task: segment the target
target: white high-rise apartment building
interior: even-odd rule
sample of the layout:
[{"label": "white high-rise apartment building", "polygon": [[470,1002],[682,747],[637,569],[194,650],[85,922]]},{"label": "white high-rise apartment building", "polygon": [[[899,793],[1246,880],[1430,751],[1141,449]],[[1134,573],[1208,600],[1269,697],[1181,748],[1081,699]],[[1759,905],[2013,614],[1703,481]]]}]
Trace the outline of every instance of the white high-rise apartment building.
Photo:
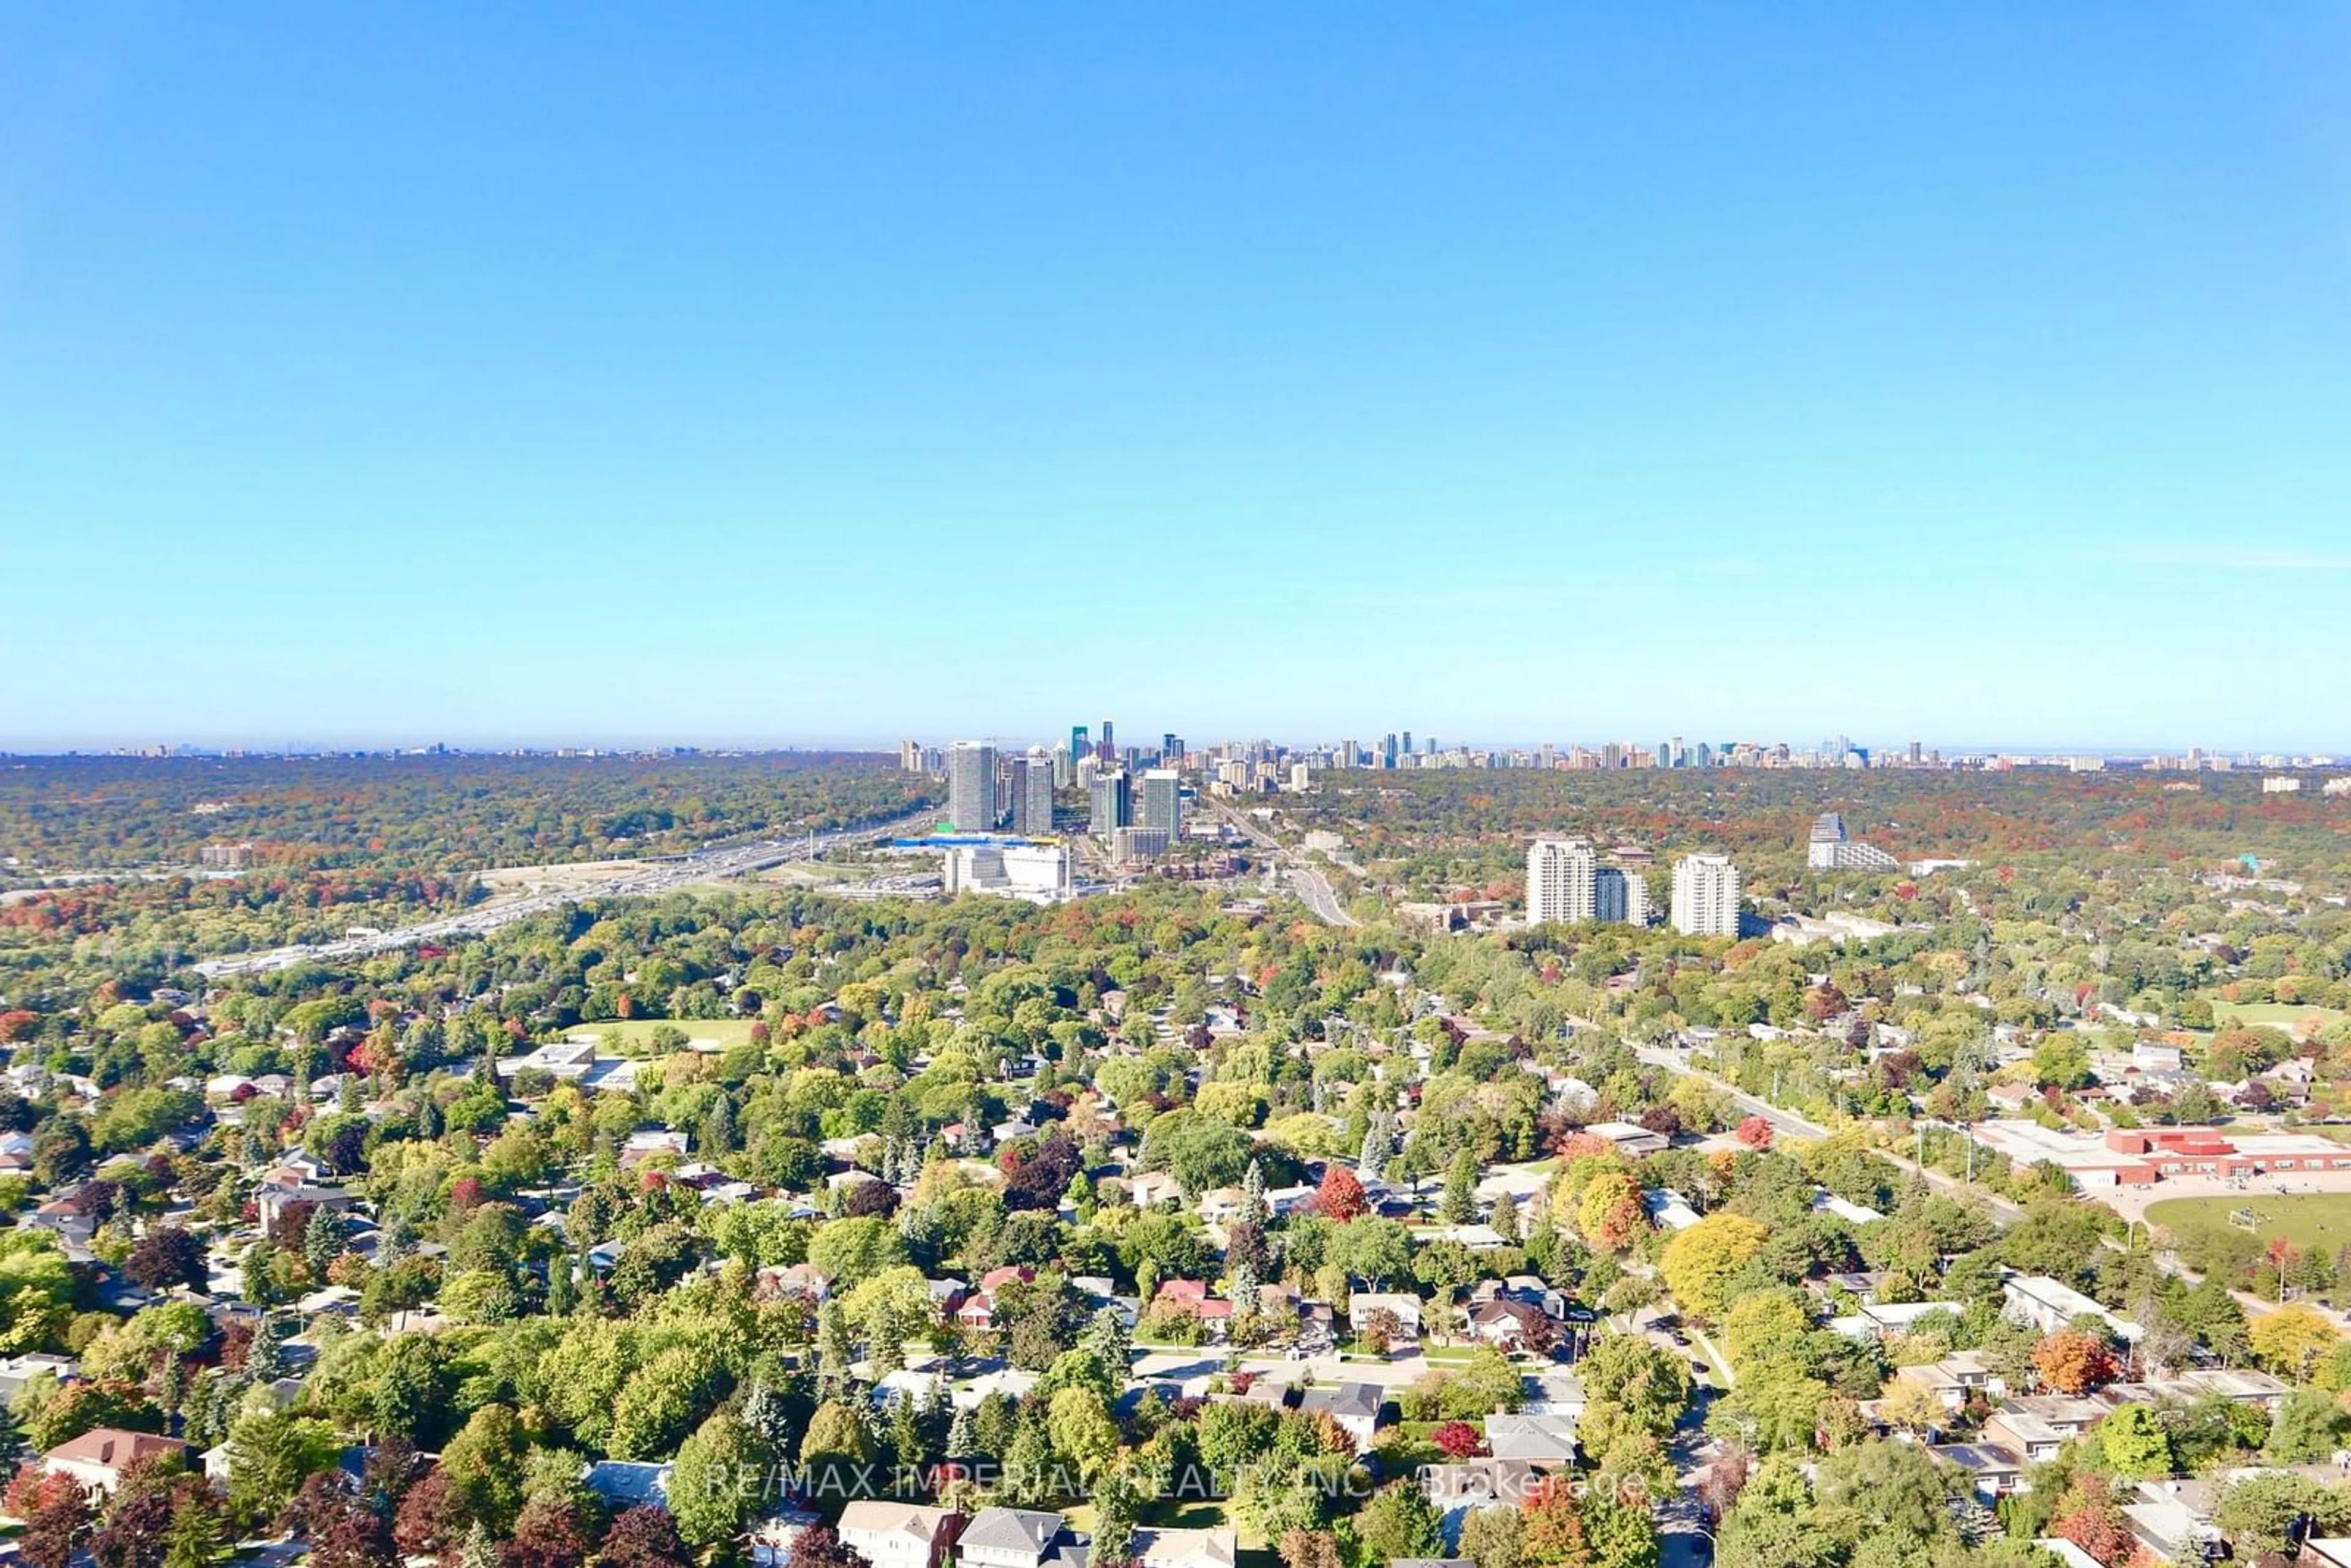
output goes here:
[{"label": "white high-rise apartment building", "polygon": [[999,816],[998,802],[998,753],[995,746],[980,741],[958,741],[948,751],[949,819],[955,828],[961,832],[987,832],[995,831]]},{"label": "white high-rise apartment building", "polygon": [[1728,855],[1701,853],[1686,856],[1677,862],[1673,870],[1670,917],[1674,928],[1684,935],[1708,936],[1737,936],[1739,930],[1741,894],[1740,874]]},{"label": "white high-rise apartment building", "polygon": [[1598,869],[1596,852],[1585,839],[1543,839],[1533,841],[1527,854],[1527,920],[1531,924],[1590,922],[1598,916],[1597,893]]}]

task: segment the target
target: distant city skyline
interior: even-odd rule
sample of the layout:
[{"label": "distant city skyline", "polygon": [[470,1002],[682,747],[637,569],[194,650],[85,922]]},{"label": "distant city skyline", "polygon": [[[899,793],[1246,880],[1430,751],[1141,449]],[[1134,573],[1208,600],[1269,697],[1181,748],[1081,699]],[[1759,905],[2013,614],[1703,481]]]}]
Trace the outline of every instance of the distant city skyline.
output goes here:
[{"label": "distant city skyline", "polygon": [[[0,736],[0,757],[133,756],[165,748],[172,756],[297,756],[346,753],[422,755],[439,749],[474,754],[559,753],[639,754],[665,751],[729,753],[847,753],[897,757],[909,742],[947,754],[965,742],[988,747],[1008,765],[1030,748],[1066,752],[1072,742],[1067,729],[944,732],[914,736],[893,731],[885,740],[857,737],[744,739],[639,737],[455,740],[371,737],[266,742],[140,737],[53,744],[13,744]],[[1919,757],[1947,763],[1960,759],[2025,757],[2126,759],[2194,756],[2231,763],[2268,757],[2351,763],[2351,745],[2337,747],[2273,745],[2222,747],[2194,741],[2131,746],[2055,743],[1941,743],[1920,738]],[[1188,751],[1207,752],[1263,742],[1290,753],[1326,750],[1352,737],[1378,767],[1383,731],[1358,728],[1350,736],[1335,731],[1287,735],[1236,730],[1183,741]],[[1646,758],[1658,743],[1630,734],[1456,740],[1439,737],[1438,753],[1560,750],[1623,746]],[[1710,738],[1824,757],[1820,739],[1728,735]],[[1910,739],[1877,744],[1849,737],[1874,763],[1898,764],[1909,758]],[[1158,756],[1161,736],[1155,732],[1134,743],[1118,743],[1117,755]],[[1412,755],[1426,757],[1423,737]],[[1652,759],[1625,769],[1655,768]],[[1696,770],[1698,764],[1683,763],[1676,770]],[[1687,737],[1693,756],[1698,740]]]},{"label": "distant city skyline", "polygon": [[2340,99],[2351,8],[2333,5],[1786,9],[1286,7],[720,8],[686,26],[654,9],[507,14],[427,4],[273,13],[19,6],[0,11],[0,555],[11,600],[0,748],[135,743],[858,745],[974,734],[1044,738],[1048,715],[1132,714],[1134,734],[1312,736],[1418,716],[1447,737],[1857,735],[1991,737],[2009,749],[2351,747],[2337,626],[2351,572],[2351,244]]}]

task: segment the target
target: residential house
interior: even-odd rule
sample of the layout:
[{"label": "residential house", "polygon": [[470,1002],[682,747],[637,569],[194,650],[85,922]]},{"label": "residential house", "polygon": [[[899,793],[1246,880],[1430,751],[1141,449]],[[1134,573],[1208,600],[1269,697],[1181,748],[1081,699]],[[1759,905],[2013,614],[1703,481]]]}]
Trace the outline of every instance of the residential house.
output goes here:
[{"label": "residential house", "polygon": [[1640,1196],[1644,1206],[1655,1226],[1660,1228],[1677,1231],[1696,1225],[1702,1218],[1681,1193],[1672,1188],[1643,1189]]},{"label": "residential house", "polygon": [[2199,1563],[2224,1556],[2227,1548],[2210,1512],[2219,1490],[2210,1483],[2191,1481],[2152,1481],[2140,1483],[2137,1500],[2124,1502],[2120,1511],[2130,1532],[2156,1559],[2177,1563]]},{"label": "residential house", "polygon": [[1237,1532],[1230,1529],[1138,1528],[1133,1531],[1130,1552],[1138,1568],[1234,1568],[1238,1552]]},{"label": "residential house", "polygon": [[963,1530],[956,1547],[957,1568],[1086,1568],[1086,1538],[1071,1530],[1061,1514],[1044,1511],[990,1506],[976,1513]]},{"label": "residential house", "polygon": [[1422,1329],[1422,1301],[1416,1294],[1359,1292],[1350,1297],[1348,1312],[1350,1331],[1360,1336],[1371,1313],[1383,1311],[1393,1314],[1401,1325],[1403,1334],[1417,1340]]},{"label": "residential house", "polygon": [[190,1445],[177,1438],[99,1427],[60,1444],[41,1458],[45,1471],[69,1475],[93,1491],[110,1493],[119,1485],[124,1471],[136,1461],[186,1454]]},{"label": "residential house", "polygon": [[1159,1204],[1180,1202],[1183,1195],[1180,1184],[1173,1175],[1165,1172],[1143,1172],[1128,1179],[1128,1189],[1131,1201],[1136,1207],[1149,1207]]},{"label": "residential house", "polygon": [[1971,1396],[1980,1394],[1989,1398],[1999,1398],[2007,1393],[2003,1381],[1991,1368],[1980,1352],[1962,1351],[1936,1363],[1902,1369],[1900,1376],[1932,1392],[1948,1410],[1958,1411]]},{"label": "residential house", "polygon": [[943,1568],[959,1534],[963,1516],[947,1509],[883,1500],[857,1500],[847,1504],[839,1519],[838,1533],[842,1543],[860,1552],[873,1568]]},{"label": "residential house", "polygon": [[2252,1368],[2207,1368],[2184,1370],[2172,1376],[2132,1384],[2114,1384],[2099,1391],[2096,1397],[2111,1409],[2126,1403],[2152,1404],[2168,1398],[2188,1403],[2216,1396],[2234,1402],[2256,1406],[2272,1414],[2282,1407],[2293,1392],[2292,1386],[2271,1375]]},{"label": "residential house", "polygon": [[78,1372],[78,1362],[72,1357],[42,1353],[28,1353],[0,1358],[0,1402],[12,1404],[27,1383],[44,1373],[51,1374],[61,1383],[73,1378]]},{"label": "residential house", "polygon": [[1384,1398],[1382,1385],[1364,1382],[1347,1382],[1332,1388],[1310,1388],[1301,1396],[1298,1407],[1301,1413],[1322,1412],[1331,1416],[1355,1439],[1358,1451],[1367,1451],[1372,1448]]},{"label": "residential house", "polygon": [[1203,1220],[1211,1224],[1228,1224],[1250,1218],[1250,1203],[1244,1190],[1234,1186],[1224,1186],[1212,1189],[1202,1197],[1195,1208]]},{"label": "residential house", "polygon": [[1934,1458],[1969,1473],[1977,1498],[1988,1505],[2002,1497],[2027,1490],[2023,1478],[2027,1461],[2017,1450],[1998,1443],[1934,1445],[1926,1450]]},{"label": "residential house", "polygon": [[1312,1185],[1300,1184],[1267,1189],[1263,1197],[1270,1218],[1280,1218],[1308,1211],[1319,1189]]},{"label": "residential house", "polygon": [[1574,1417],[1553,1415],[1512,1415],[1497,1413],[1486,1418],[1487,1441],[1493,1458],[1525,1461],[1541,1469],[1555,1470],[1568,1468],[1573,1461],[1576,1445],[1576,1423]]},{"label": "residential house", "polygon": [[1938,1312],[1951,1313],[1954,1304],[1948,1301],[1865,1302],[1855,1314],[1830,1319],[1827,1325],[1831,1330],[1860,1342],[1873,1338],[1890,1339],[1907,1332],[1917,1320]]},{"label": "residential house", "polygon": [[2047,1333],[2064,1328],[2081,1317],[2102,1319],[2116,1335],[2127,1342],[2137,1342],[2145,1333],[2138,1323],[2114,1313],[2091,1298],[2054,1279],[2009,1272],[2002,1281],[2002,1291],[2009,1316]]},{"label": "residential house", "polygon": [[1184,1313],[1208,1322],[1228,1321],[1234,1311],[1234,1302],[1212,1296],[1206,1281],[1196,1280],[1170,1280],[1161,1282],[1151,1304],[1152,1311]]},{"label": "residential house", "polygon": [[1476,1339],[1506,1352],[1541,1348],[1550,1344],[1553,1325],[1539,1306],[1507,1297],[1497,1297],[1474,1309],[1470,1315],[1470,1332]]},{"label": "residential house", "polygon": [[667,1506],[667,1489],[673,1467],[669,1464],[605,1459],[585,1463],[581,1471],[580,1481],[614,1513],[646,1503]]},{"label": "residential house", "polygon": [[1579,1380],[1571,1371],[1554,1369],[1527,1374],[1521,1380],[1526,1396],[1521,1413],[1531,1416],[1561,1416],[1572,1421],[1579,1418],[1588,1401]]},{"label": "residential house", "polygon": [[1988,1417],[1981,1431],[1985,1441],[2003,1445],[2020,1453],[2027,1460],[2037,1464],[2054,1457],[2069,1441],[2106,1416],[2106,1406],[2096,1400],[2060,1396],[2044,1396],[2008,1400]]},{"label": "residential house", "polygon": [[272,1172],[255,1190],[254,1198],[259,1221],[265,1229],[276,1229],[282,1216],[296,1204],[308,1204],[313,1208],[339,1212],[351,1207],[356,1199],[341,1187],[302,1180],[280,1181],[281,1172]]},{"label": "residential house", "polygon": [[1422,1466],[1418,1476],[1428,1500],[1446,1519],[1447,1538],[1456,1535],[1458,1517],[1474,1509],[1497,1503],[1516,1506],[1533,1491],[1543,1477],[1529,1460],[1487,1458]]},{"label": "residential house", "polygon": [[1608,1122],[1590,1124],[1583,1129],[1584,1133],[1610,1143],[1621,1154],[1633,1158],[1663,1152],[1669,1146],[1669,1139],[1664,1134],[1628,1123]]}]

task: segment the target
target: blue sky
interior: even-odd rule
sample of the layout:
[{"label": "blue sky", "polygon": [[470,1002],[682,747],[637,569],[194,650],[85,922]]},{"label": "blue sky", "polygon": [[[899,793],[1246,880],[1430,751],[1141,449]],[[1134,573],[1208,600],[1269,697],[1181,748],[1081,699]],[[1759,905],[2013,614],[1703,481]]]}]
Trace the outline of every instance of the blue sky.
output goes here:
[{"label": "blue sky", "polygon": [[1110,713],[1134,733],[1515,739],[1687,737],[2351,748],[2342,624],[2351,576],[2351,12],[2335,5],[2105,5],[848,7],[14,6],[0,11],[0,577],[8,591],[0,747],[136,740],[849,742],[1042,735]]}]

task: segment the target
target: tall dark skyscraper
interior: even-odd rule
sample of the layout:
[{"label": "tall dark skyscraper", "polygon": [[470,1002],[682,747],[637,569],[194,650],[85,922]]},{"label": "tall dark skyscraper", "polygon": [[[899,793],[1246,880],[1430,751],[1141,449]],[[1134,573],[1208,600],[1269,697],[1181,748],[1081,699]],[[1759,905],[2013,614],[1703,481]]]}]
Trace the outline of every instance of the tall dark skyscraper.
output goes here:
[{"label": "tall dark skyscraper", "polygon": [[1104,763],[1115,762],[1117,755],[1114,743],[1113,720],[1105,718],[1101,725],[1101,736],[1097,751],[1098,758]]},{"label": "tall dark skyscraper", "polygon": [[1164,734],[1160,758],[1166,766],[1173,767],[1180,765],[1184,752],[1183,741],[1175,734],[1171,732]]},{"label": "tall dark skyscraper", "polygon": [[1090,748],[1090,727],[1081,724],[1071,727],[1070,750],[1071,765],[1087,754]]}]

